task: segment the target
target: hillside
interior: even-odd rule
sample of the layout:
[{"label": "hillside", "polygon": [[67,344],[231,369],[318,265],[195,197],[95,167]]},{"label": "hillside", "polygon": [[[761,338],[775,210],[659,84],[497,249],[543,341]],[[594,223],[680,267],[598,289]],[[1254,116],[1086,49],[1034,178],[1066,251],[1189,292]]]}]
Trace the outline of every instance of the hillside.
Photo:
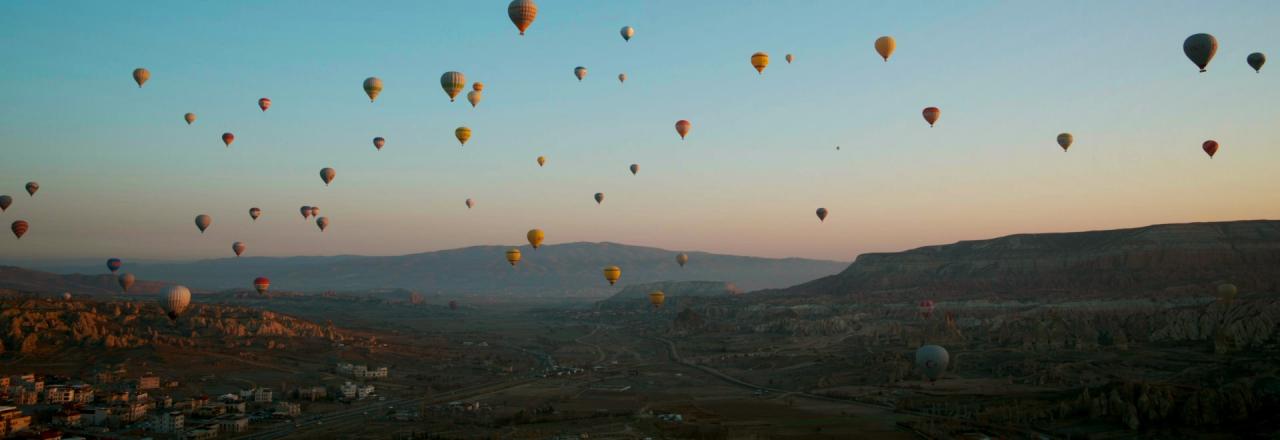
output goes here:
[{"label": "hillside", "polygon": [[[115,275],[107,273],[96,275],[73,274],[65,275],[45,272],[9,266],[0,266],[0,288],[19,292],[42,293],[55,293],[70,292],[77,295],[86,294],[122,294]],[[159,293],[168,283],[137,279],[128,294],[150,294]]]},{"label": "hillside", "polygon": [[598,307],[606,309],[620,308],[624,309],[635,308],[643,308],[649,305],[648,293],[657,290],[662,291],[667,305],[675,309],[682,298],[697,297],[721,297],[741,293],[733,283],[710,281],[679,281],[677,282],[661,282],[637,284],[628,286],[612,296],[597,303]]},{"label": "hillside", "polygon": [[1207,295],[1217,283],[1232,282],[1245,291],[1276,291],[1280,283],[1280,221],[1262,220],[1158,225],[1128,229],[1064,233],[1018,234],[988,240],[962,241],[955,244],[923,247],[902,252],[865,254],[840,273],[784,289],[761,293],[873,297],[916,299],[1099,297],[1194,294]]},{"label": "hillside", "polygon": [[[775,259],[688,252],[691,261],[683,268],[675,263],[676,251],[611,243],[580,243],[544,245],[536,250],[522,245],[523,260],[513,269],[503,258],[508,246],[479,246],[399,256],[267,257],[228,258],[182,263],[126,263],[126,269],[141,278],[166,280],[201,289],[249,288],[252,278],[264,275],[272,280],[272,289],[303,291],[342,291],[398,288],[415,290],[427,294],[518,294],[524,296],[604,296],[631,284],[659,281],[718,280],[732,282],[744,289],[780,288],[834,273],[847,265],[841,262],[792,258]],[[609,286],[601,274],[602,267],[616,265],[622,267],[622,277],[617,286]],[[74,270],[99,271],[103,269],[84,267]]]}]

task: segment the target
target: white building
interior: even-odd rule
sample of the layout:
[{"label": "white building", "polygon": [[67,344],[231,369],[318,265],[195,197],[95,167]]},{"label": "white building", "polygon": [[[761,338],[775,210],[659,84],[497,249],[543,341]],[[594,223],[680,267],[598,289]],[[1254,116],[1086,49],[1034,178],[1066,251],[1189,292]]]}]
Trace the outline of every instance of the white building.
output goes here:
[{"label": "white building", "polygon": [[248,429],[249,423],[249,418],[242,416],[225,416],[217,418],[218,426],[218,431],[225,433],[238,433],[243,432]]},{"label": "white building", "polygon": [[271,403],[273,399],[273,391],[269,388],[259,388],[254,391],[253,397],[253,401],[257,403]]},{"label": "white building", "polygon": [[163,413],[155,417],[155,431],[163,433],[177,433],[182,431],[184,423],[184,416],[182,412],[177,411]]}]

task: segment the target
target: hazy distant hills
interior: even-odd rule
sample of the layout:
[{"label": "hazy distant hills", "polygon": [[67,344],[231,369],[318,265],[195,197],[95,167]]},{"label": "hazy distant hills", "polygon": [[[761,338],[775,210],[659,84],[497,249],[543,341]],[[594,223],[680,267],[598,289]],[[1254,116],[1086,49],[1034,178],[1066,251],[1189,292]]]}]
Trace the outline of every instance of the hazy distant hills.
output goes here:
[{"label": "hazy distant hills", "polygon": [[607,299],[597,302],[600,308],[616,308],[643,309],[650,304],[648,297],[649,293],[656,290],[664,293],[666,306],[670,308],[676,308],[681,299],[693,297],[723,297],[741,293],[734,283],[711,281],[669,281],[662,282],[635,284],[628,286]]},{"label": "hazy distant hills", "polygon": [[1243,292],[1275,292],[1280,285],[1280,221],[1261,220],[1158,225],[1129,229],[1064,233],[1020,234],[986,240],[962,241],[954,244],[923,247],[902,252],[862,254],[842,272],[778,291],[766,292],[805,295],[842,295],[912,299],[929,298],[1046,298],[1140,296],[1155,294],[1188,294],[1211,295],[1217,283],[1234,282]]},{"label": "hazy distant hills", "polygon": [[[163,280],[203,289],[251,288],[251,281],[258,276],[270,277],[273,290],[338,291],[401,288],[428,293],[461,294],[514,294],[540,296],[604,296],[632,284],[658,281],[713,280],[731,282],[746,290],[784,287],[835,273],[848,263],[793,258],[775,259],[688,252],[691,261],[682,269],[675,261],[676,251],[611,243],[577,243],[543,245],[537,250],[522,245],[523,260],[513,269],[503,257],[509,246],[480,246],[399,256],[267,257],[228,258],[184,263],[136,263],[126,260],[124,270],[133,273],[140,279]],[[617,286],[609,286],[600,271],[610,264],[622,268],[622,276]],[[105,268],[75,267],[50,268],[59,272],[82,271],[105,272]]]},{"label": "hazy distant hills", "polygon": [[[87,275],[77,274],[63,275],[9,266],[0,266],[0,288],[23,292],[40,293],[53,293],[70,292],[74,294],[122,294],[116,276],[109,273],[97,275]],[[137,279],[128,293],[133,294],[143,294],[158,293],[167,283]]]}]

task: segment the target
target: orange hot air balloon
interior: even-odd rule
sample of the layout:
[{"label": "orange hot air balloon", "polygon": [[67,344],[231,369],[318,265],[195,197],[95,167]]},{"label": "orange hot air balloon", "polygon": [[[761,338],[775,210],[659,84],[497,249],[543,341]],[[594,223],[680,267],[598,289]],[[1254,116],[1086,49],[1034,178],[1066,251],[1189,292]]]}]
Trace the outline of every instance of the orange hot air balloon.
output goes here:
[{"label": "orange hot air balloon", "polygon": [[193,113],[189,112],[184,114],[184,119],[190,126],[197,118],[197,116]]},{"label": "orange hot air balloon", "polygon": [[233,243],[232,248],[233,251],[237,257],[241,256],[244,251],[246,250],[247,246],[243,243],[238,241]]},{"label": "orange hot air balloon", "polygon": [[22,220],[18,220],[11,223],[11,230],[17,239],[20,239],[28,231],[29,227],[28,222]]},{"label": "orange hot air balloon", "polygon": [[680,136],[682,141],[691,130],[691,122],[683,119],[676,122],[675,127],[676,131]]},{"label": "orange hot air balloon", "polygon": [[1214,140],[1207,140],[1202,144],[1202,148],[1205,153],[1212,159],[1216,153],[1219,149],[1219,143]]},{"label": "orange hot air balloon", "polygon": [[584,79],[588,72],[588,69],[582,66],[579,66],[574,69],[574,74],[576,78],[580,81]]},{"label": "orange hot air balloon", "polygon": [[473,91],[480,92],[482,92],[484,88],[484,84],[481,82],[473,82],[472,87]]},{"label": "orange hot air balloon", "polygon": [[527,234],[527,239],[531,246],[535,249],[540,247],[545,238],[545,233],[540,229],[530,229]]},{"label": "orange hot air balloon", "polygon": [[926,107],[922,112],[924,118],[930,125],[932,128],[936,122],[939,118],[940,114],[940,109],[936,107]]},{"label": "orange hot air balloon", "polygon": [[540,167],[544,166],[547,160],[545,156],[538,156],[536,160],[538,164]]},{"label": "orange hot air balloon", "polygon": [[619,278],[620,278],[621,272],[620,268],[617,266],[609,266],[603,269],[603,275],[610,285],[614,285]]},{"label": "orange hot air balloon", "polygon": [[327,187],[330,184],[336,176],[336,171],[332,168],[327,167],[319,170],[319,175]]},{"label": "orange hot air balloon", "polygon": [[228,147],[234,142],[235,138],[234,134],[227,132],[222,135],[222,140],[227,147]]},{"label": "orange hot air balloon", "polygon": [[150,77],[150,73],[148,69],[143,68],[139,67],[134,70],[132,76],[140,89],[144,83],[148,81]]},{"label": "orange hot air balloon", "polygon": [[538,9],[533,0],[513,0],[508,7],[508,14],[510,19],[517,28],[522,37],[536,18]]},{"label": "orange hot air balloon", "polygon": [[212,218],[208,215],[202,214],[195,217],[194,223],[202,234],[211,224]]},{"label": "orange hot air balloon", "polygon": [[874,45],[877,52],[884,60],[886,62],[896,48],[896,42],[892,36],[882,36],[875,41]]},{"label": "orange hot air balloon", "polygon": [[265,97],[258,100],[258,105],[263,112],[267,111],[271,105],[271,100]]},{"label": "orange hot air balloon", "polygon": [[136,278],[133,274],[129,273],[122,273],[117,277],[117,281],[120,286],[124,292],[128,292],[129,288],[135,283]]},{"label": "orange hot air balloon", "polygon": [[461,145],[465,146],[465,143],[468,141],[472,134],[472,130],[470,128],[463,126],[465,127],[460,127],[455,130],[455,136]]},{"label": "orange hot air balloon", "polygon": [[656,308],[661,308],[665,300],[665,296],[664,292],[660,291],[653,291],[648,294],[648,298],[650,303]]},{"label": "orange hot air balloon", "polygon": [[382,137],[375,137],[373,140],[373,144],[377,150],[381,150],[385,144],[386,140]]},{"label": "orange hot air balloon", "polygon": [[751,64],[757,71],[760,75],[769,63],[769,55],[764,52],[756,52],[750,57]]},{"label": "orange hot air balloon", "polygon": [[510,265],[514,267],[521,259],[521,251],[517,248],[512,248],[506,251],[505,256]]},{"label": "orange hot air balloon", "polygon": [[258,277],[254,279],[253,284],[255,288],[259,294],[264,294],[268,291],[270,284],[269,278],[263,277]]}]

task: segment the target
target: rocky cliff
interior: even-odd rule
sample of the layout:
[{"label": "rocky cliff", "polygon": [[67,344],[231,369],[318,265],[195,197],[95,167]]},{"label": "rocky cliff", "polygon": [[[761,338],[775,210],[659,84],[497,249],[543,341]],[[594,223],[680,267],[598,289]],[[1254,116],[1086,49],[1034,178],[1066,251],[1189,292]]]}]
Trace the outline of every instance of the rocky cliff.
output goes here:
[{"label": "rocky cliff", "polygon": [[1274,292],[1280,285],[1280,221],[1236,221],[1224,222],[1157,225],[1139,228],[1067,233],[1021,234],[987,240],[963,241],[954,244],[924,247],[902,252],[864,254],[841,273],[770,293],[813,295],[856,295],[862,298],[948,299],[983,298],[1112,297],[1119,295],[1208,295],[1217,283],[1231,282],[1246,292]]}]

